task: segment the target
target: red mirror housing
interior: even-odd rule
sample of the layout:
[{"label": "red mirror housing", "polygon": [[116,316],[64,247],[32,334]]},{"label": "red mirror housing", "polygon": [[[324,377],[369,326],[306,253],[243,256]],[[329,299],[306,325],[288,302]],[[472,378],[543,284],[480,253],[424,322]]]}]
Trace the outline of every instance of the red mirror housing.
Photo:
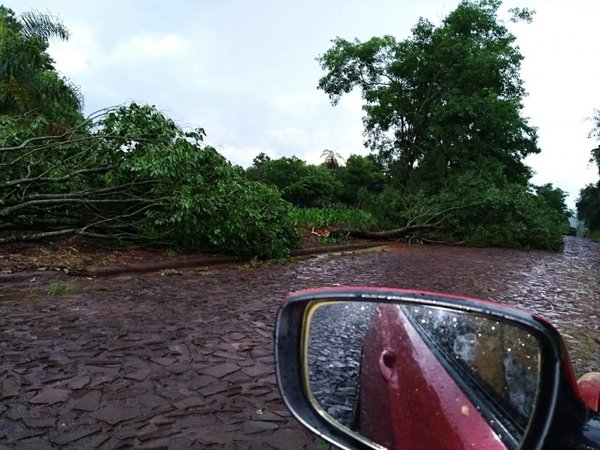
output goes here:
[{"label": "red mirror housing", "polygon": [[589,372],[579,378],[578,383],[579,395],[589,408],[597,412],[600,412],[600,372]]}]

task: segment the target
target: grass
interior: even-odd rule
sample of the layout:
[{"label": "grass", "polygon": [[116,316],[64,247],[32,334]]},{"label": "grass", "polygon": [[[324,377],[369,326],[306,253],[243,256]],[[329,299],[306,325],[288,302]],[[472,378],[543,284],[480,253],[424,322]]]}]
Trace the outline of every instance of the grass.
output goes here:
[{"label": "grass", "polygon": [[168,248],[164,253],[167,258],[170,258],[178,256],[178,253],[176,249],[172,248]]},{"label": "grass", "polygon": [[37,299],[40,295],[40,290],[38,287],[34,287],[30,289],[29,288],[28,298],[29,300],[33,300]]},{"label": "grass", "polygon": [[77,285],[75,282],[71,281],[64,282],[60,281],[53,281],[48,287],[48,295],[52,296],[52,297],[61,295],[68,294],[75,292]]},{"label": "grass", "polygon": [[484,295],[488,293],[489,291],[489,287],[487,283],[479,281],[476,281],[475,284],[477,288],[481,293],[481,295]]},{"label": "grass", "polygon": [[293,213],[296,223],[301,226],[308,228],[314,227],[317,228],[335,226],[343,228],[351,228],[364,230],[376,228],[376,220],[370,213],[360,209],[343,206],[331,206],[333,207],[311,208],[295,208]]},{"label": "grass", "polygon": [[600,231],[594,231],[590,233],[589,239],[595,242],[600,243]]}]

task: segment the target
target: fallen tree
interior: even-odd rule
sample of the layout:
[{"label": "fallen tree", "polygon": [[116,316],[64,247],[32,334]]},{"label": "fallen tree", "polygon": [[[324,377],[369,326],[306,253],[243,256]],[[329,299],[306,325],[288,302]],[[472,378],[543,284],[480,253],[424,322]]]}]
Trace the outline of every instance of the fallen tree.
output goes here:
[{"label": "fallen tree", "polygon": [[453,239],[448,229],[449,218],[453,212],[463,209],[476,206],[472,204],[448,207],[440,210],[432,211],[431,208],[423,208],[419,210],[415,207],[407,209],[411,216],[404,226],[383,230],[375,231],[371,231],[349,228],[336,228],[328,229],[328,235],[333,237],[342,236],[352,237],[360,239],[379,240],[393,240],[402,239],[410,241],[416,240],[421,241],[456,244],[463,243]]},{"label": "fallen tree", "polygon": [[203,144],[204,130],[182,131],[169,119],[153,107],[132,105],[106,109],[93,114],[80,124],[56,136],[31,136],[23,139],[22,128],[3,128],[0,144],[0,244],[56,238],[62,236],[77,235],[108,240],[121,244],[168,246],[188,250],[220,251],[225,253],[269,257],[286,255],[299,238],[289,215],[291,205],[281,199],[278,190],[265,185],[248,181],[242,175],[241,169],[233,166],[213,148]]}]

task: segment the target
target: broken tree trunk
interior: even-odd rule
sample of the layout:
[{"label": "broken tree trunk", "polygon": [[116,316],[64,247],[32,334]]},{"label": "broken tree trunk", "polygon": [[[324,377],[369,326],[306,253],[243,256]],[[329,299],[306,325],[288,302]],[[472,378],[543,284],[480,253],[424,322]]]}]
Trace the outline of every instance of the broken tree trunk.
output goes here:
[{"label": "broken tree trunk", "polygon": [[440,226],[437,224],[411,225],[391,230],[375,231],[367,231],[352,229],[339,229],[330,231],[330,235],[335,236],[348,236],[362,239],[381,240],[391,240],[405,237],[408,234],[412,234],[419,231],[427,230],[434,230]]}]

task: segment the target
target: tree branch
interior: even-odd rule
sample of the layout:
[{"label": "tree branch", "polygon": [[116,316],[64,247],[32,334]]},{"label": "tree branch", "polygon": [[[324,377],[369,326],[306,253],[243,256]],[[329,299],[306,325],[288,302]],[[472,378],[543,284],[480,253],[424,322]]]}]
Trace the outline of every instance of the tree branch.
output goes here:
[{"label": "tree branch", "polygon": [[[7,182],[3,185],[0,186],[0,189],[8,188],[13,186],[30,183],[37,182],[46,182],[50,183],[55,182],[61,182],[66,181],[72,178],[77,175],[106,172],[118,166],[114,164],[109,166],[98,167],[76,170],[69,173],[61,177],[54,178],[50,177],[42,177],[43,174],[32,178],[28,177]],[[51,172],[52,168],[43,173]]]},{"label": "tree branch", "polygon": [[90,189],[83,191],[72,192],[61,194],[57,193],[49,194],[32,194],[27,197],[26,201],[44,199],[60,199],[79,198],[83,198],[98,194],[103,195],[121,193],[127,195],[131,195],[131,192],[126,190],[136,187],[151,185],[157,182],[153,180],[146,180],[142,181],[134,181],[116,186],[102,188]]},{"label": "tree branch", "polygon": [[22,203],[4,208],[0,210],[0,216],[6,216],[17,211],[32,206],[64,204],[83,204],[87,205],[102,204],[134,203],[150,203],[155,201],[155,199],[138,198],[124,199],[87,199],[67,198],[65,199],[47,199],[26,201]]}]

